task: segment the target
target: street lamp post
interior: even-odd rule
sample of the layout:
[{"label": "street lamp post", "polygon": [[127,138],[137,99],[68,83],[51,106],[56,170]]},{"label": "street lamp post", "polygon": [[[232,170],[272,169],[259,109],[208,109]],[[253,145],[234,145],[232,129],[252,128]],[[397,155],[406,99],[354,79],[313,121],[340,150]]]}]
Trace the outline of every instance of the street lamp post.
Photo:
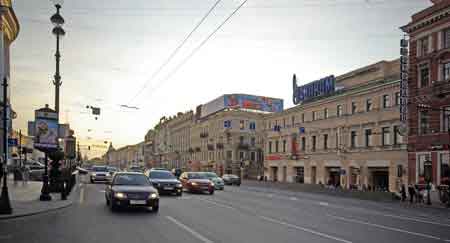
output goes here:
[{"label": "street lamp post", "polygon": [[60,57],[61,57],[59,49],[60,45],[60,38],[64,36],[65,34],[65,30],[61,26],[65,23],[64,18],[60,15],[60,11],[63,1],[64,0],[52,0],[52,2],[53,2],[57,12],[53,15],[52,15],[50,19],[53,24],[54,24],[54,29],[53,27],[52,32],[56,37],[56,51],[55,55],[56,61],[56,72],[55,72],[53,84],[55,85],[55,110],[59,115],[59,89],[62,83],[60,73]]},{"label": "street lamp post", "polygon": [[7,140],[8,132],[8,128],[7,123],[8,119],[8,115],[7,92],[7,78],[4,78],[3,81],[3,148],[4,152],[3,165],[3,183],[0,201],[0,214],[12,214],[12,208],[11,208],[9,196],[7,184],[7,171],[8,149],[8,138]]},{"label": "street lamp post", "polygon": [[432,172],[432,161],[428,160],[424,162],[424,168],[426,185],[427,195],[427,205],[431,205],[431,199],[430,194],[431,190]]}]

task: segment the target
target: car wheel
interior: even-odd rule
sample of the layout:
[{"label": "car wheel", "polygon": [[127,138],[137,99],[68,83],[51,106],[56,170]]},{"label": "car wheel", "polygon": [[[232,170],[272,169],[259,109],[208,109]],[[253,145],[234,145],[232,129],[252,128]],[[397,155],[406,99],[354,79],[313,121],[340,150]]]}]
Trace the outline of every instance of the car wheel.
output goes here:
[{"label": "car wheel", "polygon": [[109,207],[110,205],[110,210],[114,212],[115,211],[117,210],[117,206],[113,200],[110,200],[109,204],[110,203]]},{"label": "car wheel", "polygon": [[110,201],[106,198],[105,197],[106,201],[106,205],[109,206],[110,205]]},{"label": "car wheel", "polygon": [[213,195],[214,194],[214,190],[212,190],[208,192],[210,193],[208,194]]},{"label": "car wheel", "polygon": [[180,196],[182,196],[182,192],[178,192],[177,194],[176,192],[176,196],[182,197]]},{"label": "car wheel", "polygon": [[93,179],[91,177],[90,181],[93,185],[95,183]]}]

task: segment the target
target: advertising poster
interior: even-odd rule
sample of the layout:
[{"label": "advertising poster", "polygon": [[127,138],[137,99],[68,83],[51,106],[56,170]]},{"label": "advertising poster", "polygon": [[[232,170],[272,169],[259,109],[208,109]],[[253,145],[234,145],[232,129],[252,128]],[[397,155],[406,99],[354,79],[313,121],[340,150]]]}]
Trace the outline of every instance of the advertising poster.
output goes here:
[{"label": "advertising poster", "polygon": [[45,149],[53,149],[57,148],[58,142],[58,128],[59,128],[57,120],[49,119],[38,118],[35,122],[35,146],[36,148]]},{"label": "advertising poster", "polygon": [[241,108],[246,109],[257,110],[267,112],[279,112],[283,111],[283,99],[277,99],[259,96],[248,95],[240,94],[232,94],[230,95],[225,95],[224,100],[225,107],[234,108]]}]

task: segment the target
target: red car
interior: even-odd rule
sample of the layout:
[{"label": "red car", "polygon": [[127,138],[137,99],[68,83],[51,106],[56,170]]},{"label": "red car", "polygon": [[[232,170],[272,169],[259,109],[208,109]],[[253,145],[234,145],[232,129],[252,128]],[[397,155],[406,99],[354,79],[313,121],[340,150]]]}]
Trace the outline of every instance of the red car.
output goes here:
[{"label": "red car", "polygon": [[183,186],[183,188],[190,192],[207,192],[212,195],[213,193],[214,195],[214,183],[209,180],[203,173],[199,172],[185,172],[180,175],[180,180]]}]

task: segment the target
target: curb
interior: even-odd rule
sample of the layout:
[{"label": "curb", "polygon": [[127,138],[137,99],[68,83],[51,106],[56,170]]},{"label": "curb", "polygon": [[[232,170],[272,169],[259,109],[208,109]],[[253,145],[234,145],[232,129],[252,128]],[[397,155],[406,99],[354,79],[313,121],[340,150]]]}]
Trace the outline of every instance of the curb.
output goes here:
[{"label": "curb", "polygon": [[13,215],[8,215],[0,216],[0,221],[5,220],[17,218],[19,218],[36,215],[47,213],[51,212],[56,211],[67,208],[73,205],[73,201],[70,201],[68,204],[59,206],[54,208],[38,211],[28,213]]}]

